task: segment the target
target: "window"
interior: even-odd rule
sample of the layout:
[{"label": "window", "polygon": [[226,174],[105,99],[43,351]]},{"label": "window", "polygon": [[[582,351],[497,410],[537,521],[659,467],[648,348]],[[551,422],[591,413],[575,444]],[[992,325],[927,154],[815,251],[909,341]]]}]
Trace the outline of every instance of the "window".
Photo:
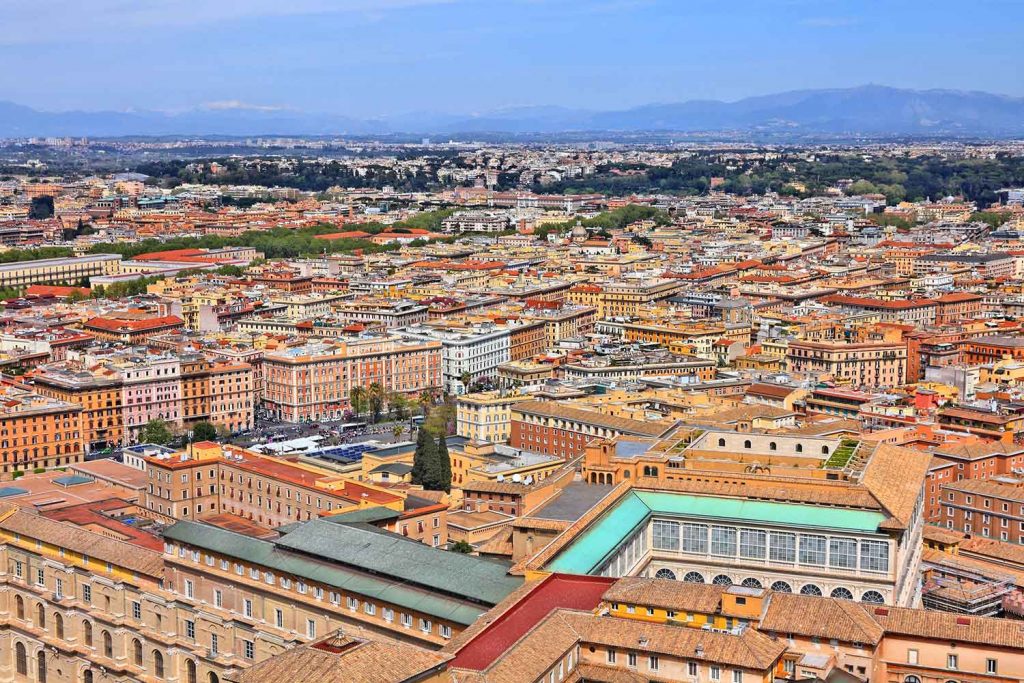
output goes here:
[{"label": "window", "polygon": [[627,652],[627,666],[633,668],[637,667],[637,656],[635,652]]},{"label": "window", "polygon": [[141,620],[142,614],[141,603],[137,601],[132,601],[131,606],[132,615],[133,619],[137,620]]},{"label": "window", "polygon": [[710,679],[715,681],[720,680],[721,676],[721,670],[719,666],[712,665],[710,668]]},{"label": "window", "polygon": [[829,538],[829,566],[834,568],[853,569],[857,569],[857,541],[853,539],[837,538]]},{"label": "window", "polygon": [[306,624],[306,629],[307,637],[312,639],[316,637],[316,624],[315,620],[311,619],[307,619]]},{"label": "window", "polygon": [[616,651],[609,649],[607,652],[607,662],[610,664],[614,664],[616,661]]},{"label": "window", "polygon": [[389,623],[393,622],[394,618],[394,614],[393,609],[385,607],[382,613],[384,620]]},{"label": "window", "polygon": [[737,548],[737,531],[735,528],[716,526],[711,526],[711,554],[722,556],[735,556]]},{"label": "window", "polygon": [[653,548],[661,550],[665,550],[678,551],[680,546],[680,526],[678,522],[655,520],[652,525],[652,538]]},{"label": "window", "polygon": [[774,562],[794,563],[796,560],[796,535],[791,533],[771,531],[769,534],[769,559]]},{"label": "window", "polygon": [[806,584],[800,589],[800,594],[804,595],[821,596],[822,592],[820,588],[813,584]]},{"label": "window", "polygon": [[84,642],[87,647],[92,647],[93,642],[92,633],[92,624],[88,621],[83,621],[83,638]]},{"label": "window", "polygon": [[113,658],[112,636],[108,631],[104,630],[102,633],[103,655],[109,659]]},{"label": "window", "polygon": [[275,610],[275,619],[274,623],[277,628],[283,628],[284,624],[283,615],[283,611],[279,608]]},{"label": "window", "polygon": [[405,628],[410,628],[412,624],[412,619],[411,615],[405,613],[401,613],[400,618],[401,625]]},{"label": "window", "polygon": [[195,622],[191,620],[185,620],[185,634],[187,638],[195,640]]},{"label": "window", "polygon": [[861,564],[861,568],[868,571],[873,571],[884,572],[888,571],[888,564],[889,544],[884,541],[862,540],[860,544]]},{"label": "window", "polygon": [[64,627],[63,618],[60,612],[54,612],[54,631],[55,637],[59,640],[64,640]]},{"label": "window", "polygon": [[655,574],[655,578],[659,579],[676,580],[676,575],[672,570],[665,568],[660,568]]},{"label": "window", "polygon": [[652,671],[658,671],[659,667],[659,657],[651,655],[653,656],[649,656],[649,669]]},{"label": "window", "polygon": [[683,581],[689,583],[705,583],[705,577],[699,573],[694,571],[689,571],[684,576]]},{"label": "window", "polygon": [[243,656],[247,659],[254,659],[255,653],[254,642],[250,640],[243,640]]},{"label": "window", "polygon": [[38,568],[36,575],[36,586],[45,586],[45,573],[43,568]]},{"label": "window", "polygon": [[189,579],[185,579],[185,594],[187,598],[194,598],[194,582]]},{"label": "window", "polygon": [[867,591],[861,595],[861,602],[879,604],[884,603],[884,599],[881,593],[871,590],[873,591]]},{"label": "window", "polygon": [[698,672],[698,666],[696,662],[691,661],[687,663],[687,670],[688,676],[692,677],[696,677]]},{"label": "window", "polygon": [[162,654],[158,650],[153,650],[153,661],[154,675],[158,678],[163,678],[165,674],[164,669],[164,663]]},{"label": "window", "polygon": [[215,588],[213,598],[214,596],[214,605],[218,608],[223,606],[223,595],[222,590]]},{"label": "window", "polygon": [[762,530],[746,529],[740,529],[740,555],[745,558],[760,559],[764,559],[766,555],[767,543],[767,532]]},{"label": "window", "polygon": [[732,683],[742,683],[743,676],[742,671],[738,670],[733,670],[732,675]]},{"label": "window", "polygon": [[429,620],[421,619],[419,620],[420,630],[425,633],[430,633],[432,630],[432,622]]},{"label": "window", "polygon": [[210,638],[210,652],[212,656],[216,657],[219,653],[219,636],[215,633],[211,633]]},{"label": "window", "polygon": [[921,683],[921,679],[914,675],[909,675],[904,678],[904,683]]},{"label": "window", "polygon": [[907,649],[907,664],[917,665],[919,662],[919,651],[916,649]]},{"label": "window", "polygon": [[827,541],[826,537],[814,535],[800,534],[800,564],[818,565],[821,566],[825,565]]},{"label": "window", "polygon": [[958,668],[958,654],[947,654],[947,668],[953,670]]},{"label": "window", "polygon": [[990,658],[986,660],[986,673],[992,675],[997,674],[997,660]]},{"label": "window", "polygon": [[252,618],[253,614],[253,604],[251,599],[243,599],[243,613],[245,617]]},{"label": "window", "polygon": [[682,524],[682,551],[692,553],[707,553],[708,547],[708,525],[700,524]]},{"label": "window", "polygon": [[27,654],[25,646],[22,643],[18,642],[15,647],[16,670],[19,675],[28,676]]}]

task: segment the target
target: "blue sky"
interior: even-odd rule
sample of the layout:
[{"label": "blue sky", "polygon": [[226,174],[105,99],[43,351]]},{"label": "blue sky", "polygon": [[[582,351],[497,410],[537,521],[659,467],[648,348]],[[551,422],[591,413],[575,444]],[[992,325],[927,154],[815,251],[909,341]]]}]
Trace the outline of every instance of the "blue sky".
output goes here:
[{"label": "blue sky", "polygon": [[608,109],[691,99],[732,99],[793,89],[881,84],[899,87],[977,89],[1024,97],[1024,0],[573,0],[49,0],[0,0],[0,98],[44,109],[185,109],[202,106],[287,108],[371,116],[420,111],[474,113],[521,105],[548,105]]}]

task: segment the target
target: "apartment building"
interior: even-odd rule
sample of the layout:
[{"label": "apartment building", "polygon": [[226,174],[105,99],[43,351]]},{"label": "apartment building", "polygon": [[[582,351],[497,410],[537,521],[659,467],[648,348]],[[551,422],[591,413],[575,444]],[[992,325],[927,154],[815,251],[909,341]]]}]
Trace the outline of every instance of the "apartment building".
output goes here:
[{"label": "apartment building", "polygon": [[[619,317],[634,317],[639,314],[640,309],[660,300],[666,299],[679,292],[683,285],[678,279],[660,278],[648,278],[643,280],[617,281],[602,283],[600,292],[597,297],[598,316],[602,318]],[[584,296],[579,302],[585,303],[588,297]]]},{"label": "apartment building", "polygon": [[351,389],[379,383],[385,390],[417,395],[424,391],[435,390],[442,384],[442,343],[430,338],[415,338],[404,336],[361,337],[332,342],[316,341],[266,352],[263,359],[264,403],[267,410],[273,417],[292,422],[307,422],[339,418],[348,409]]},{"label": "apartment building", "polygon": [[567,460],[582,455],[587,444],[597,438],[611,438],[621,435],[631,435],[655,437],[663,435],[675,425],[675,420],[649,420],[645,421],[613,415],[597,410],[589,410],[568,406],[552,401],[526,400],[511,406],[511,426],[509,443],[511,447],[557,456]]},{"label": "apartment building", "polygon": [[75,360],[37,367],[30,374],[34,388],[39,394],[61,401],[81,406],[81,426],[83,446],[87,455],[91,451],[103,449],[121,444],[123,440],[123,396],[121,376],[104,366],[87,366]]},{"label": "apartment building", "polygon": [[[406,338],[423,342],[439,342],[441,346],[441,385],[447,393],[455,395],[466,393],[468,386],[462,381],[467,378],[470,382],[485,377],[496,377],[498,366],[511,360],[511,337],[513,328],[486,323],[472,326],[415,326],[402,331],[401,335]],[[543,338],[543,325],[534,333]]]},{"label": "apartment building", "polygon": [[937,521],[940,525],[975,536],[994,539],[1009,543],[1024,544],[1024,479],[1013,476],[996,476],[984,479],[968,479],[948,482],[940,486],[939,502],[941,509]]},{"label": "apartment building", "polygon": [[787,353],[789,372],[830,378],[837,382],[858,386],[881,387],[893,387],[906,383],[907,355],[907,344],[899,342],[875,342],[859,343],[791,341]]},{"label": "apartment building", "polygon": [[7,475],[41,467],[46,468],[64,466],[80,462],[84,456],[84,445],[81,423],[83,410],[80,405],[29,391],[23,388],[7,385],[0,388],[0,457],[3,463],[3,473]]},{"label": "apartment building", "polygon": [[515,391],[509,392],[493,391],[460,395],[456,401],[456,433],[474,442],[504,443],[509,439],[511,431],[511,409],[513,405],[524,400],[524,396]]}]

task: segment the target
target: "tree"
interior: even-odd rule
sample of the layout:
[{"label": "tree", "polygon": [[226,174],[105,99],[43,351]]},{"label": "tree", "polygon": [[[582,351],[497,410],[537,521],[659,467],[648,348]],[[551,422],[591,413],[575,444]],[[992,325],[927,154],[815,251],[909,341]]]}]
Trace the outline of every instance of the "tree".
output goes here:
[{"label": "tree", "polygon": [[418,434],[416,447],[414,453],[413,464],[413,468],[411,472],[411,480],[413,484],[422,485],[426,487],[425,479],[430,465],[436,457],[436,444],[434,440],[431,436],[425,429],[421,429]]},{"label": "tree", "polygon": [[357,415],[362,414],[367,396],[367,390],[361,386],[355,386],[351,388],[349,396],[350,404],[354,413]]},{"label": "tree", "polygon": [[465,540],[460,540],[450,544],[449,551],[464,554],[468,554],[472,552],[474,547]]},{"label": "tree", "polygon": [[393,434],[396,440],[400,439],[403,434],[405,430],[405,425],[401,423],[396,423],[392,429]]},{"label": "tree", "polygon": [[389,409],[396,420],[403,420],[408,417],[409,407],[409,401],[405,395],[399,392],[389,392],[387,401]]},{"label": "tree", "polygon": [[218,433],[215,426],[205,420],[194,425],[192,429],[192,442],[207,441],[212,441],[217,439]]},{"label": "tree", "polygon": [[44,195],[36,197],[32,197],[28,217],[31,219],[46,219],[54,217],[54,197],[47,195]]},{"label": "tree", "polygon": [[157,418],[146,423],[140,431],[139,438],[139,443],[150,443],[160,445],[165,445],[173,441],[174,435],[167,422],[161,419]]},{"label": "tree", "polygon": [[452,475],[450,457],[446,442],[446,435],[439,436],[436,451],[436,456],[430,478],[430,490],[442,490],[449,493],[451,488]]},{"label": "tree", "polygon": [[374,423],[378,422],[382,413],[385,400],[385,391],[382,385],[377,382],[371,383],[367,391],[367,399],[371,416],[371,421]]}]

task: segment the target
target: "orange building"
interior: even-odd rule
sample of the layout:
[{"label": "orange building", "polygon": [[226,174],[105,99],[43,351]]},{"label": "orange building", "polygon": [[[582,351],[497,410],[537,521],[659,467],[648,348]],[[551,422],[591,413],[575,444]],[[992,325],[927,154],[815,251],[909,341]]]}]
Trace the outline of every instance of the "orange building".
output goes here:
[{"label": "orange building", "polygon": [[81,426],[82,407],[76,404],[52,398],[14,386],[5,386],[0,391],[0,455],[2,459],[4,476],[32,469],[64,466],[79,462],[83,459],[84,451]]}]

